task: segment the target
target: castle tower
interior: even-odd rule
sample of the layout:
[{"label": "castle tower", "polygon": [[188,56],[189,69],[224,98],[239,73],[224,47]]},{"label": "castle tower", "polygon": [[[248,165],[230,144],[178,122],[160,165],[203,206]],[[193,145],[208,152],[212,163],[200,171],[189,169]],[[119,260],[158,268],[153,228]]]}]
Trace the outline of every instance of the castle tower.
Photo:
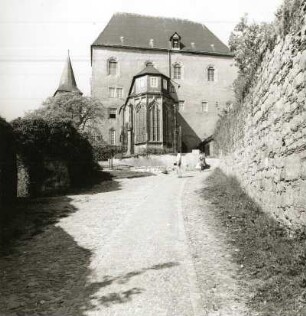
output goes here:
[{"label": "castle tower", "polygon": [[66,93],[73,92],[82,95],[82,92],[78,89],[75,78],[69,54],[69,50],[67,58],[66,63],[63,70],[60,81],[59,86],[54,94],[54,96],[55,96],[60,93]]}]

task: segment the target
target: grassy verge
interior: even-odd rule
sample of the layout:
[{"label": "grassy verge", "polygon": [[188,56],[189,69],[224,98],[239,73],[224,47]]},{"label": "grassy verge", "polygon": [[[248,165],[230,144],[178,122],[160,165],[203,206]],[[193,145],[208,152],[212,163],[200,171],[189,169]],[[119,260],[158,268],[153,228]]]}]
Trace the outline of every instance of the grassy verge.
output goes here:
[{"label": "grassy verge", "polygon": [[250,298],[248,304],[252,310],[262,316],[306,316],[306,238],[305,233],[298,234],[293,238],[288,237],[286,230],[264,212],[244,193],[236,179],[227,176],[218,169],[208,177],[207,186],[202,193],[205,199],[210,201],[214,209],[216,216],[222,223],[227,233],[228,239],[235,249],[233,258],[240,267],[240,278],[253,294]]}]

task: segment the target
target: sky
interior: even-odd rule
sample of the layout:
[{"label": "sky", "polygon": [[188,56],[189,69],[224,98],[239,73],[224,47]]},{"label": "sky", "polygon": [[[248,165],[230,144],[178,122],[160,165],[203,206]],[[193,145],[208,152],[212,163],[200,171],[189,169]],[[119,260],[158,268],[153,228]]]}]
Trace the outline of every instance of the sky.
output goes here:
[{"label": "sky", "polygon": [[90,55],[90,46],[106,25],[114,12],[126,12],[157,16],[182,18],[204,24],[227,45],[230,33],[243,15],[247,13],[250,21],[261,22],[269,22],[274,19],[274,15],[283,0],[154,0],[40,0],[0,0],[0,116],[10,120],[23,115],[28,111],[38,108],[44,100],[56,91],[69,49],[73,67],[78,87],[86,95],[90,95],[90,80],[91,76]]}]

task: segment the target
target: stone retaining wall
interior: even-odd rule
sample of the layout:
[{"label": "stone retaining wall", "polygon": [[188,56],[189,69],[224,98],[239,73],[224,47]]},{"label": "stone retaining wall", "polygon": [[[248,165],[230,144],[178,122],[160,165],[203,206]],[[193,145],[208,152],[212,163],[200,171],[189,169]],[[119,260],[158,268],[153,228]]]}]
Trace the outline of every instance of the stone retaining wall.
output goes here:
[{"label": "stone retaining wall", "polygon": [[236,176],[249,195],[267,212],[293,228],[298,228],[306,224],[306,77],[306,31],[305,4],[301,9],[301,30],[296,34],[288,34],[284,40],[279,39],[274,50],[266,54],[258,74],[258,79],[248,96],[243,106],[248,114],[244,117],[245,123],[241,138],[236,143],[231,154],[223,158],[220,166],[227,174]]},{"label": "stone retaining wall", "polygon": [[[176,161],[176,154],[167,154],[163,155],[152,155],[135,157],[131,158],[117,159],[113,159],[113,167],[126,165],[127,166],[142,168],[147,170],[146,167],[156,169],[160,168],[171,169],[173,168]],[[189,170],[195,170],[196,165],[199,161],[199,154],[200,154],[199,150],[193,150],[192,153],[182,154],[182,168]],[[106,163],[101,166],[107,167]]]},{"label": "stone retaining wall", "polygon": [[50,159],[44,159],[41,171],[42,173],[40,179],[33,179],[33,174],[32,176],[29,168],[25,166],[25,165],[20,157],[18,157],[18,178],[17,195],[18,197],[41,196],[45,196],[54,194],[65,193],[70,187],[70,180],[68,168],[66,162],[58,160]]}]

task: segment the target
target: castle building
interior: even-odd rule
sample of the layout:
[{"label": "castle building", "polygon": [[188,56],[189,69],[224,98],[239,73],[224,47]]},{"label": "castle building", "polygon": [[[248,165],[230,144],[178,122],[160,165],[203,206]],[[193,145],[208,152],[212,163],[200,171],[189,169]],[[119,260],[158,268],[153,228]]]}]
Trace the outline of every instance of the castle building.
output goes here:
[{"label": "castle building", "polygon": [[[135,14],[119,13],[113,16],[105,28],[91,46],[91,53],[92,75],[91,88],[92,96],[100,99],[108,111],[106,123],[101,128],[106,141],[112,145],[122,145],[126,139],[124,135],[124,116],[127,105],[136,105],[140,97],[130,93],[130,89],[137,81],[141,82],[139,74],[144,68],[147,87],[150,91],[144,91],[146,102],[146,110],[148,114],[152,95],[150,84],[150,71],[157,71],[157,81],[161,86],[155,87],[162,90],[156,91],[159,95],[152,98],[161,106],[160,111],[164,108],[162,99],[168,104],[173,101],[177,110],[172,123],[177,125],[180,135],[177,139],[181,143],[176,146],[184,152],[190,151],[206,143],[206,149],[209,154],[209,145],[220,110],[229,102],[233,100],[232,84],[236,75],[236,70],[233,64],[233,57],[227,46],[220,41],[209,29],[202,24],[180,19],[144,16]],[[163,79],[168,82],[167,92],[162,86]],[[150,131],[151,127],[147,126],[147,141],[151,136]],[[164,136],[160,130],[160,138]],[[173,123],[176,116],[177,122]],[[160,141],[165,142],[163,137]]]}]

